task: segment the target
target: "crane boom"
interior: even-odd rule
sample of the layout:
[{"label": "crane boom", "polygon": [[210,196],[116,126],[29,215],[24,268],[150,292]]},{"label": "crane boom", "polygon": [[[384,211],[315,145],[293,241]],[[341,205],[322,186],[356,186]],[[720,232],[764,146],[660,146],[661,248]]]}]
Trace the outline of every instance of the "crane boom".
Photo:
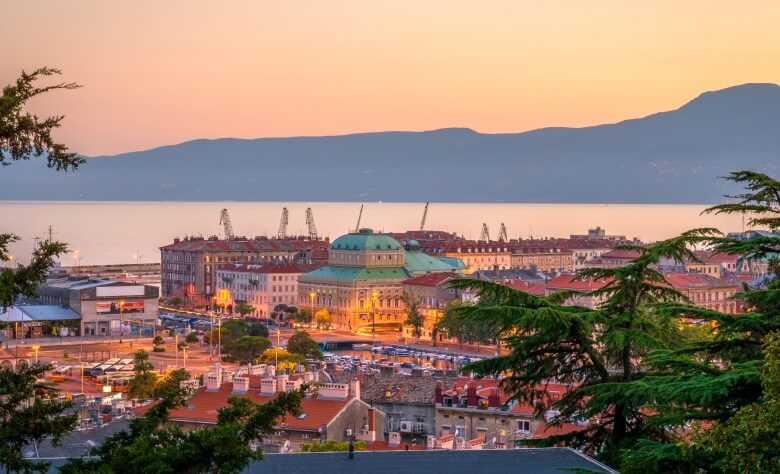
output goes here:
[{"label": "crane boom", "polygon": [[419,230],[423,232],[427,216],[429,206],[429,202],[426,202]]},{"label": "crane boom", "polygon": [[277,234],[277,238],[282,239],[286,237],[288,222],[289,212],[288,214],[288,210],[285,206],[282,211],[279,228]]},{"label": "crane boom", "polygon": [[221,211],[219,224],[224,226],[225,239],[230,240],[234,239],[235,237],[227,208],[223,208]]},{"label": "crane boom", "polygon": [[508,235],[506,227],[503,221],[500,225],[500,229],[498,239],[499,242],[508,242]]},{"label": "crane boom", "polygon": [[362,214],[364,206],[362,203],[361,206],[355,229],[355,232],[358,232],[360,228],[360,223],[362,218]]},{"label": "crane boom", "polygon": [[490,239],[488,227],[486,223],[483,223],[481,232],[480,237],[480,241],[490,242]]},{"label": "crane boom", "polygon": [[308,229],[309,238],[315,241],[318,237],[316,227],[314,222],[313,213],[311,208],[307,208],[306,213],[306,222]]}]

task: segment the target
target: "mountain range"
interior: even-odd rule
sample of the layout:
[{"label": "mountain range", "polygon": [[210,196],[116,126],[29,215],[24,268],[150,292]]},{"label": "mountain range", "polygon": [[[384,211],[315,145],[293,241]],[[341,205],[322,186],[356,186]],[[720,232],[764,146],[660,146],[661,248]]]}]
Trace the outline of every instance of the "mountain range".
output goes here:
[{"label": "mountain range", "polygon": [[76,173],[63,174],[47,170],[40,159],[17,163],[0,172],[0,199],[7,200],[329,201],[648,203],[714,203],[734,188],[727,182],[718,178],[735,169],[754,169],[777,176],[780,165],[780,86],[773,84],[747,84],[702,94],[677,109],[617,123],[579,128],[545,128],[521,133],[485,134],[461,127],[421,132],[382,132],[320,137],[194,140],[174,145],[110,156],[90,157]]}]

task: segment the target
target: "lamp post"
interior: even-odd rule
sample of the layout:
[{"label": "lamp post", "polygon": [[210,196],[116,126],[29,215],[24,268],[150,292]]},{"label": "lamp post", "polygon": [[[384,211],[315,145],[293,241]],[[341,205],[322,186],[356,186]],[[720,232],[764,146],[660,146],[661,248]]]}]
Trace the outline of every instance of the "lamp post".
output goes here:
[{"label": "lamp post", "polygon": [[175,360],[175,367],[178,368],[178,353],[179,349],[178,344],[178,334],[175,334],[174,336],[174,340]]},{"label": "lamp post", "polygon": [[316,295],[315,291],[311,291],[309,295],[310,297],[310,316],[313,323],[314,320],[314,299]]},{"label": "lamp post", "polygon": [[123,322],[123,316],[124,300],[120,300],[119,302],[120,316],[120,338],[122,337],[123,333],[123,327],[124,329]]},{"label": "lamp post", "polygon": [[376,310],[376,306],[379,294],[375,289],[371,294],[372,306],[372,347],[375,346],[376,331],[375,322]]},{"label": "lamp post", "polygon": [[183,360],[183,369],[187,370],[186,369],[186,354],[187,348],[185,345],[183,348],[182,346]]},{"label": "lamp post", "polygon": [[39,345],[33,345],[31,347],[34,352],[35,356],[35,364],[38,364],[38,354],[40,347]]},{"label": "lamp post", "polygon": [[277,327],[276,333],[277,337],[277,347],[275,351],[275,366],[278,372],[278,355],[280,348],[280,331]]},{"label": "lamp post", "polygon": [[221,316],[217,316],[218,332],[218,362],[222,361],[221,360]]}]

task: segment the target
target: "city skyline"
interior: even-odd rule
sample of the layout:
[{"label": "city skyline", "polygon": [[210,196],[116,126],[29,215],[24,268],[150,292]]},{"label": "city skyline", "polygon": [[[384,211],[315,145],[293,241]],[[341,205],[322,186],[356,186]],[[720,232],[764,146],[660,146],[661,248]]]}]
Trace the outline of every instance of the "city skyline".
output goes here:
[{"label": "city skyline", "polygon": [[85,155],[113,154],[156,147],[198,138],[327,135],[390,130],[426,130],[448,127],[468,127],[486,133],[516,132],[551,126],[583,126],[608,123],[674,109],[702,92],[750,82],[780,83],[780,51],[776,49],[780,34],[774,27],[780,17],[780,4],[757,1],[753,8],[722,2],[688,2],[679,6],[660,2],[627,3],[605,2],[543,5],[527,2],[495,2],[489,8],[458,2],[435,2],[412,6],[351,2],[338,5],[241,4],[231,6],[194,2],[120,6],[89,2],[6,5],[8,40],[1,45],[0,81],[11,83],[22,69],[29,71],[44,65],[63,69],[65,80],[83,84],[82,90],[48,95],[31,103],[31,110],[39,114],[64,113],[67,117],[57,137]]}]

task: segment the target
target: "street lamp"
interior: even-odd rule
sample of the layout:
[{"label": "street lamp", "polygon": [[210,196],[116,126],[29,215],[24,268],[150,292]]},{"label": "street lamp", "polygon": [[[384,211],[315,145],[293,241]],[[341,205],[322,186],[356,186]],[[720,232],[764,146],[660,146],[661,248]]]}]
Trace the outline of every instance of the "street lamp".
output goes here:
[{"label": "street lamp", "polygon": [[375,346],[376,329],[375,325],[376,307],[377,302],[379,294],[375,289],[371,294],[372,304],[372,346]]},{"label": "street lamp", "polygon": [[38,364],[38,354],[40,347],[39,345],[33,345],[31,347],[34,352],[35,356],[35,363]]},{"label": "street lamp", "polygon": [[182,347],[183,357],[183,369],[187,370],[186,369],[186,355],[187,347],[185,346]]},{"label": "street lamp", "polygon": [[316,291],[311,291],[309,295],[310,297],[310,316],[313,323],[314,320],[314,299],[316,295]]}]

